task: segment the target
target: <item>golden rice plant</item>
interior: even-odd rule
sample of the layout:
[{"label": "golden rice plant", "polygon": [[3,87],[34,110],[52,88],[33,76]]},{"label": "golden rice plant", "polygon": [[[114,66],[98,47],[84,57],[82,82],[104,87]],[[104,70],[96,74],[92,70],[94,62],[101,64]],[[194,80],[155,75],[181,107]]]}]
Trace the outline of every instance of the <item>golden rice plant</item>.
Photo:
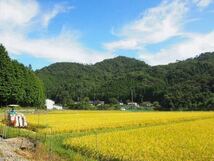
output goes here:
[{"label": "golden rice plant", "polygon": [[171,123],[173,124],[155,126],[140,128],[132,130],[121,131],[105,133],[101,133],[92,135],[74,138],[70,138],[64,141],[65,145],[76,150],[77,151],[95,158],[101,160],[113,160],[136,161],[214,161],[214,119],[205,119],[203,120],[191,121],[179,123]]},{"label": "golden rice plant", "polygon": [[214,117],[214,112],[131,112],[109,111],[64,111],[62,112],[53,112],[41,114],[35,114],[27,116],[27,119],[30,124],[39,127],[43,127],[36,129],[42,133],[57,133],[87,131],[99,129],[115,128],[139,126],[146,126],[176,122],[184,120],[192,120],[202,118]]}]

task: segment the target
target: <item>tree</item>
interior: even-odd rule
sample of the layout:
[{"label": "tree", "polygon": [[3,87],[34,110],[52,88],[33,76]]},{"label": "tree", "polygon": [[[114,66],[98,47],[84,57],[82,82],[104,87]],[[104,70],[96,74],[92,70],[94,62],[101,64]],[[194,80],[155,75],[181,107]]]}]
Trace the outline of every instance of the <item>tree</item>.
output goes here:
[{"label": "tree", "polygon": [[63,103],[65,97],[77,101],[82,98],[87,97],[91,100],[94,100],[95,95],[97,100],[102,100],[106,102],[112,102],[116,103],[116,101],[110,99],[114,98],[121,101],[132,100],[138,103],[147,102],[159,102],[160,110],[204,110],[209,109],[212,104],[207,102],[213,97],[214,89],[214,53],[204,53],[197,57],[174,63],[168,65],[154,66],[150,66],[141,61],[134,59],[123,57],[117,57],[113,59],[108,59],[93,65],[86,65],[75,63],[56,63],[35,72],[41,80],[43,80],[47,96],[53,99],[56,99],[58,103]]},{"label": "tree", "polygon": [[0,99],[1,105],[5,105],[9,103],[8,101],[9,101],[11,94],[12,87],[11,85],[13,80],[12,79],[12,64],[7,52],[3,45],[0,44]]},{"label": "tree", "polygon": [[110,104],[118,104],[120,102],[115,98],[110,98],[109,101]]},{"label": "tree", "polygon": [[89,97],[85,97],[80,101],[83,103],[89,103],[90,100]]},{"label": "tree", "polygon": [[9,104],[19,104],[23,106],[43,106],[45,97],[43,84],[40,79],[36,76],[34,72],[28,68],[14,60],[10,59],[6,50],[3,45],[0,45],[0,98],[1,106],[5,106]]}]

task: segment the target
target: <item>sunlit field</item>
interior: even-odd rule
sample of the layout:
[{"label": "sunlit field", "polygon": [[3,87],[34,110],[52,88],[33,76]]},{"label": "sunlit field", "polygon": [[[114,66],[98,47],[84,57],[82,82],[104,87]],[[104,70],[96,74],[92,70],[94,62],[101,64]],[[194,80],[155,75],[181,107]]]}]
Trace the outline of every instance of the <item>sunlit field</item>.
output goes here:
[{"label": "sunlit field", "polygon": [[0,125],[3,125],[2,120],[4,119],[4,115],[0,113]]},{"label": "sunlit field", "polygon": [[57,133],[74,132],[83,131],[87,131],[99,129],[113,128],[130,127],[147,126],[160,124],[164,124],[168,123],[189,120],[200,119],[214,117],[214,113],[210,112],[131,112],[109,111],[66,111],[64,112],[56,112],[36,114],[28,115],[27,118],[28,122],[32,125],[38,125],[43,128],[38,128],[38,131],[42,133],[52,134]]},{"label": "sunlit field", "polygon": [[64,144],[69,147],[73,148],[82,153],[92,156],[101,160],[114,160],[137,161],[155,161],[159,160],[166,161],[180,161],[184,160],[205,161],[209,161],[214,160],[214,119],[209,119],[205,120],[201,120],[178,123],[136,129],[134,130],[121,131],[106,133],[102,133],[94,135],[72,138],[65,140]]},{"label": "sunlit field", "polygon": [[[93,161],[97,160],[104,161],[154,161],[158,160],[165,161],[179,161],[183,160],[194,161],[214,161],[214,112],[140,112],[118,111],[76,111],[66,110],[64,111],[41,111],[33,113],[25,113],[29,125],[27,129],[8,128],[4,130],[10,131],[10,135],[13,136],[19,135],[24,136],[43,139],[47,147],[60,154],[66,154],[72,160],[82,160]],[[4,115],[0,115],[0,119],[2,120]]]}]

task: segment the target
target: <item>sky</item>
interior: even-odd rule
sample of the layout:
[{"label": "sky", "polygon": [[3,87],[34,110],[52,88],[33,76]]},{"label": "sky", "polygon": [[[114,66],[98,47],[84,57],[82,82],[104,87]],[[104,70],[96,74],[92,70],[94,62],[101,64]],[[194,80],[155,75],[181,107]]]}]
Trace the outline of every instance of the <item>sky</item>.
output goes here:
[{"label": "sky", "polygon": [[155,65],[166,64],[193,57],[205,52],[214,51],[214,0],[0,0],[0,41],[6,48],[11,58],[16,59],[27,66],[31,64],[34,70],[44,67],[56,62],[76,62],[86,64],[93,64],[102,60],[119,56],[126,56],[142,60],[151,65]]}]

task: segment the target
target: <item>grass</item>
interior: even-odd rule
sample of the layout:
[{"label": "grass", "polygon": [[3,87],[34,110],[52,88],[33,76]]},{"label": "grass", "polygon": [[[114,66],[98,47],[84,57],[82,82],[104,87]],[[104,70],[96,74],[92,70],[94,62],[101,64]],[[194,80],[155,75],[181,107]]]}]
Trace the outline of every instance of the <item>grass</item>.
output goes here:
[{"label": "grass", "polygon": [[[66,134],[62,135],[50,136],[47,138],[46,144],[45,142],[46,146],[50,149],[48,150],[58,154],[59,155],[63,158],[67,158],[68,160],[83,161],[95,161],[95,160],[87,156],[85,156],[80,153],[79,152],[72,149],[66,148],[65,147],[63,144],[63,141],[68,138],[73,136],[74,136],[73,134]],[[75,134],[75,136],[77,136],[79,135],[77,134]]]},{"label": "grass", "polygon": [[[59,136],[53,136],[37,133],[29,130],[13,128],[5,126],[0,126],[0,134],[2,134],[3,138],[7,138],[22,137],[28,138],[38,145],[36,152],[38,153],[41,158],[40,159],[42,159],[46,160],[45,157],[49,158],[54,155],[54,157],[56,161],[58,157],[56,156],[60,156],[61,159],[66,160],[85,161],[94,161],[89,158],[78,153],[71,149],[65,149],[62,143],[64,139],[71,135],[69,135],[67,134]],[[40,160],[37,157],[36,160]],[[40,152],[38,151],[41,151],[41,154],[39,154]],[[74,135],[77,136],[78,136],[78,134]],[[42,146],[42,150],[41,148]]]},{"label": "grass", "polygon": [[35,151],[33,151],[33,156],[32,154],[31,160],[40,161],[44,161],[48,160],[53,161],[65,161],[66,159],[64,157],[60,156],[55,153],[49,151],[49,150],[45,145],[40,143],[41,144],[38,144]]},{"label": "grass", "polygon": [[0,157],[3,157],[3,153],[0,149]]}]

